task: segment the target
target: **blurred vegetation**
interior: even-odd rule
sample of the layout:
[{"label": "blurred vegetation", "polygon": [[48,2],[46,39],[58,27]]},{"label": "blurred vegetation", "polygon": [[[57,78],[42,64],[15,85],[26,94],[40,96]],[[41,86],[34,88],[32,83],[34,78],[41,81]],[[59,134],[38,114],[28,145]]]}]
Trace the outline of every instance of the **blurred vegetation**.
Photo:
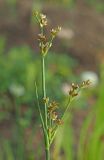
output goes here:
[{"label": "blurred vegetation", "polygon": [[[52,159],[55,160],[61,160],[66,159],[64,160],[69,160],[70,157],[70,160],[73,160],[74,158],[74,146],[73,148],[74,141],[73,130],[71,124],[72,119],[72,115],[68,112],[65,117],[64,120],[64,125],[60,127],[57,133],[54,144],[53,155],[52,153],[53,157]],[[69,127],[70,125],[70,129]]]},{"label": "blurred vegetation", "polygon": [[[61,7],[61,5],[64,6],[69,7],[70,8],[76,5],[76,2],[78,5],[77,0],[45,0],[44,2],[41,0],[36,1],[41,3],[39,4],[43,3],[44,5],[45,2],[53,4],[52,3],[60,4]],[[85,2],[93,7],[98,11],[100,12],[104,12],[104,4],[103,0],[83,0],[79,3],[83,2],[81,3],[85,3]]]},{"label": "blurred vegetation", "polygon": [[104,2],[101,0],[86,0],[86,2],[96,9],[96,10],[100,12],[104,12]]},{"label": "blurred vegetation", "polygon": [[97,99],[96,103],[91,110],[91,112],[87,117],[84,123],[81,131],[79,144],[78,151],[78,160],[84,160],[82,159],[89,160],[103,160],[104,158],[103,150],[104,150],[104,117],[104,89],[103,91],[104,85],[104,64],[102,64],[100,70],[101,68],[100,74],[100,78],[101,78],[100,82],[96,91],[97,91],[96,93]]},{"label": "blurred vegetation", "polygon": [[[12,48],[5,53],[5,43],[6,41],[4,37],[2,38],[1,36],[0,43],[0,85],[0,93],[2,94],[6,93],[7,94],[9,93],[16,98],[16,97],[20,97],[20,103],[30,103],[34,101],[34,84],[36,79],[40,84],[41,73],[40,72],[40,61],[39,56],[37,59],[37,54],[33,54],[33,51],[27,46],[23,46]],[[74,75],[72,69],[73,71],[77,64],[75,60],[66,55],[65,54],[63,58],[63,54],[58,55],[54,53],[50,53],[47,59],[47,82],[48,88],[50,88],[47,92],[52,98],[52,92],[55,93],[54,97],[58,97],[56,99],[60,99],[63,97],[63,93],[61,91],[61,87],[62,83],[72,81],[76,79]],[[60,88],[58,92],[55,92],[56,88]],[[54,84],[54,88],[52,87]],[[40,90],[41,86],[39,89]],[[23,94],[22,96],[20,95]]]},{"label": "blurred vegetation", "polygon": [[[35,100],[34,84],[35,80],[40,84],[41,78],[40,67],[40,61],[37,54],[33,52],[28,45],[24,45],[7,49],[6,44],[6,37],[0,36],[0,124],[5,126],[5,121],[10,129],[10,135],[6,137],[1,127],[0,138],[0,160],[21,160],[28,159],[26,160],[42,159],[42,143],[37,138],[38,144],[38,148],[35,152],[33,142],[37,131],[36,124],[39,119],[37,115],[37,109],[36,105]],[[91,113],[89,113],[82,125],[80,135],[80,139],[77,145],[74,141],[74,130],[72,124],[72,120],[74,119],[73,114],[71,116],[68,111],[63,127],[59,130],[52,149],[53,157],[54,160],[63,160],[61,159],[69,160],[73,160],[76,153],[77,152],[76,156],[78,160],[103,160],[104,158],[103,152],[104,148],[104,83],[104,66],[102,65],[100,69],[100,77],[101,81],[94,91],[90,90],[84,94],[82,94],[80,100],[77,100],[74,104],[78,110],[89,107],[91,107]],[[48,88],[47,93],[51,99],[55,99],[64,105],[65,101],[65,94],[62,89],[62,85],[66,83],[76,82],[80,80],[80,75],[75,76],[74,71],[77,67],[78,63],[77,61],[62,53],[59,55],[56,53],[50,53],[47,59],[47,84]],[[104,12],[104,4],[102,0],[85,0],[85,2],[96,9],[97,11]],[[15,15],[18,14],[16,8],[17,0],[5,0],[5,2],[10,9],[11,15],[16,18]],[[76,0],[61,0],[61,4],[65,6],[71,7],[76,4]],[[88,106],[88,98],[93,95],[95,96],[96,103],[92,106]],[[33,8],[42,9],[41,4],[43,2],[42,0],[38,0],[39,3],[34,3]],[[31,133],[28,137],[25,143],[25,135],[28,129]],[[38,85],[39,93],[41,97],[41,86]],[[52,0],[45,0],[44,2],[51,2],[54,4]],[[77,146],[77,151],[74,147],[74,144]],[[57,0],[57,3],[60,3],[60,0]],[[8,125],[9,121],[11,126]],[[56,0],[53,1],[56,2]]]},{"label": "blurred vegetation", "polygon": [[[38,9],[36,10],[40,9],[38,10],[42,9],[42,5],[46,4],[50,4],[48,3],[52,4],[50,5],[57,4],[64,7],[68,7],[70,8],[76,5],[77,4],[77,0],[44,0],[44,3],[43,0],[35,0],[37,1],[33,2],[33,8]],[[90,5],[96,9],[96,10],[100,12],[104,12],[104,5],[103,0],[83,0],[79,3],[83,2],[81,3],[86,3]],[[12,17],[13,16],[16,16],[17,10],[16,5],[17,7],[17,2],[19,1],[15,0],[4,0],[4,1],[7,7],[8,6],[10,9],[11,13],[13,13]]]}]

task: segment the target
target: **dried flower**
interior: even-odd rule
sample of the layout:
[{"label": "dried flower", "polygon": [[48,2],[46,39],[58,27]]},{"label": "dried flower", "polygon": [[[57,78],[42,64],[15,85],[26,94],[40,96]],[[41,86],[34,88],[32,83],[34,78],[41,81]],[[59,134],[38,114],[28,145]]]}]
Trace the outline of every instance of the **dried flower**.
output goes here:
[{"label": "dried flower", "polygon": [[47,25],[47,20],[46,15],[43,14],[36,11],[35,13],[34,11],[34,16],[35,16],[41,28],[42,27],[43,27]]},{"label": "dried flower", "polygon": [[77,84],[72,83],[71,85],[74,91],[75,90],[79,88],[79,85]]},{"label": "dried flower", "polygon": [[72,83],[71,86],[71,90],[70,88],[69,94],[72,98],[78,96],[78,92],[79,86],[80,85]]},{"label": "dried flower", "polygon": [[40,26],[42,27],[47,25],[47,20],[46,15],[42,14],[40,14]]},{"label": "dried flower", "polygon": [[54,122],[56,120],[58,116],[56,112],[50,112],[50,117]]},{"label": "dried flower", "polygon": [[87,81],[85,80],[91,79],[89,80],[93,83],[91,83],[91,87],[95,87],[97,84],[98,86],[99,80],[97,73],[96,73],[92,71],[85,71],[81,73],[81,80],[83,81]]},{"label": "dried flower", "polygon": [[49,100],[49,97],[45,97],[47,98],[43,98],[43,102],[46,104],[48,104]]},{"label": "dried flower", "polygon": [[62,125],[63,123],[64,122],[60,119],[56,119],[56,124],[58,125]]},{"label": "dried flower", "polygon": [[50,48],[52,45],[52,43],[48,42],[44,43],[46,44],[40,43],[39,45],[41,52],[42,56],[45,56],[48,52]]},{"label": "dried flower", "polygon": [[61,27],[58,26],[56,29],[51,29],[50,33],[51,33],[52,38],[55,38],[59,31],[61,31]]},{"label": "dried flower", "polygon": [[48,107],[48,111],[49,113],[55,111],[58,107],[58,103],[54,101],[53,102],[52,101]]},{"label": "dried flower", "polygon": [[42,34],[38,34],[38,40],[41,42],[46,42],[46,36]]},{"label": "dried flower", "polygon": [[91,83],[91,81],[90,80],[86,80],[85,82],[84,80],[80,86],[81,88],[85,88],[89,86]]}]

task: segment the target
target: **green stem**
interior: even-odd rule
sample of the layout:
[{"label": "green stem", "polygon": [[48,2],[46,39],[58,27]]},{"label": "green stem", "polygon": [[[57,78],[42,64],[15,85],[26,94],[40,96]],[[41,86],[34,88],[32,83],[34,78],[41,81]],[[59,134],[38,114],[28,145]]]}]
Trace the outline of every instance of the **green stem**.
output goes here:
[{"label": "green stem", "polygon": [[50,150],[48,149],[46,149],[46,160],[50,160]]},{"label": "green stem", "polygon": [[[50,160],[50,148],[49,143],[48,130],[47,115],[48,117],[47,112],[47,106],[45,102],[44,105],[44,114],[45,128],[46,131],[44,135],[45,145],[46,150],[45,148],[46,156],[46,160]],[[42,86],[43,98],[46,98],[46,90],[45,77],[45,63],[43,55],[42,57]]]},{"label": "green stem", "polygon": [[[46,90],[45,77],[45,66],[44,57],[42,57],[42,86],[43,94],[43,98],[46,98]],[[45,114],[44,120],[45,118],[45,124],[46,130],[48,128],[47,125],[47,107],[45,102],[44,105],[44,114],[45,112],[44,116]]]},{"label": "green stem", "polygon": [[[46,158],[46,160],[50,160],[50,149],[49,142],[48,129],[48,125],[47,118],[48,120],[47,110],[47,106],[45,102],[44,105],[44,117],[45,131],[44,136],[45,146],[46,150],[45,148]],[[46,87],[45,72],[45,58],[42,54],[42,59],[41,57],[42,63],[41,61],[42,65],[42,86],[43,98],[46,98]],[[41,27],[41,34],[43,34],[44,30],[43,31],[43,27]]]},{"label": "green stem", "polygon": [[68,103],[67,103],[65,108],[66,108],[61,119],[64,119],[64,117],[69,108],[69,107],[71,103],[71,99],[69,95]]},{"label": "green stem", "polygon": [[43,131],[45,134],[45,126],[43,118],[41,111],[39,102],[39,98],[38,94],[37,85],[35,81],[35,87],[36,97],[37,101],[38,109],[39,112],[42,125]]}]

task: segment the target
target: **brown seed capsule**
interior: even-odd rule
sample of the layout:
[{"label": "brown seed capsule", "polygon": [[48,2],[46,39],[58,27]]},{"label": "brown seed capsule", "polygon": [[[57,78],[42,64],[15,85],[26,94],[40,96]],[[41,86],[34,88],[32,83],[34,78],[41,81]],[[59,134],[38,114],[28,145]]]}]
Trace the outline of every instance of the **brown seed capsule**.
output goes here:
[{"label": "brown seed capsule", "polygon": [[42,14],[40,14],[40,26],[42,27],[47,25],[47,20],[46,15]]},{"label": "brown seed capsule", "polygon": [[48,107],[48,112],[52,112],[56,110],[58,108],[58,104],[54,101],[53,102],[52,101]]},{"label": "brown seed capsule", "polygon": [[74,92],[73,88],[71,88],[69,92],[69,94],[71,97]]},{"label": "brown seed capsule", "polygon": [[43,98],[43,102],[46,104],[48,104],[49,100],[49,97],[45,97],[47,98]]},{"label": "brown seed capsule", "polygon": [[73,92],[72,97],[74,97],[78,96],[78,93],[74,93]]},{"label": "brown seed capsule", "polygon": [[42,14],[40,14],[40,18],[42,19],[46,19],[46,15]]},{"label": "brown seed capsule", "polygon": [[61,29],[62,28],[58,26],[56,29],[51,29],[51,31],[50,32],[53,38],[56,37],[56,36]]},{"label": "brown seed capsule", "polygon": [[46,36],[42,34],[38,34],[38,40],[41,42],[45,42],[46,40]]},{"label": "brown seed capsule", "polygon": [[56,112],[52,112],[51,114],[50,112],[50,117],[54,122],[56,120],[58,116]]},{"label": "brown seed capsule", "polygon": [[89,86],[91,83],[91,81],[89,80],[85,80],[87,81],[83,81],[81,85],[81,88],[85,88]]},{"label": "brown seed capsule", "polygon": [[63,123],[63,121],[61,119],[57,119],[56,122],[57,125],[62,125]]},{"label": "brown seed capsule", "polygon": [[71,83],[73,84],[71,85],[74,91],[75,90],[79,88],[78,84]]}]

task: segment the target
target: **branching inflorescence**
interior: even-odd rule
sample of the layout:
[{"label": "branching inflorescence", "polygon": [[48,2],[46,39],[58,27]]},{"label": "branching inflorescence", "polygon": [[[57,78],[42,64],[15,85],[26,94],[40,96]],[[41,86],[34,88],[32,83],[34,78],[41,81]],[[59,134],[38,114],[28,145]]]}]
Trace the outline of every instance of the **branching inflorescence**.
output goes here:
[{"label": "branching inflorescence", "polygon": [[46,160],[50,160],[50,147],[53,141],[58,128],[62,123],[63,125],[63,119],[65,114],[69,107],[71,102],[74,98],[78,96],[80,90],[89,86],[90,84],[90,80],[85,81],[80,84],[80,85],[72,83],[71,85],[71,89],[69,90],[68,97],[68,101],[64,111],[61,117],[59,117],[57,110],[59,109],[59,105],[58,103],[54,101],[50,101],[49,97],[46,94],[46,88],[45,71],[45,58],[48,52],[52,45],[54,39],[61,30],[61,27],[58,26],[57,28],[53,29],[50,30],[50,36],[48,39],[44,32],[45,27],[48,25],[47,19],[46,15],[42,14],[38,12],[35,12],[34,15],[39,25],[40,29],[40,34],[38,34],[38,38],[40,51],[41,57],[41,63],[42,69],[41,67],[42,75],[42,93],[43,95],[42,100],[44,108],[44,113],[42,113],[42,111],[39,100],[37,86],[35,82],[36,93],[37,103],[39,112],[42,125],[44,136],[45,146],[46,156]]}]

